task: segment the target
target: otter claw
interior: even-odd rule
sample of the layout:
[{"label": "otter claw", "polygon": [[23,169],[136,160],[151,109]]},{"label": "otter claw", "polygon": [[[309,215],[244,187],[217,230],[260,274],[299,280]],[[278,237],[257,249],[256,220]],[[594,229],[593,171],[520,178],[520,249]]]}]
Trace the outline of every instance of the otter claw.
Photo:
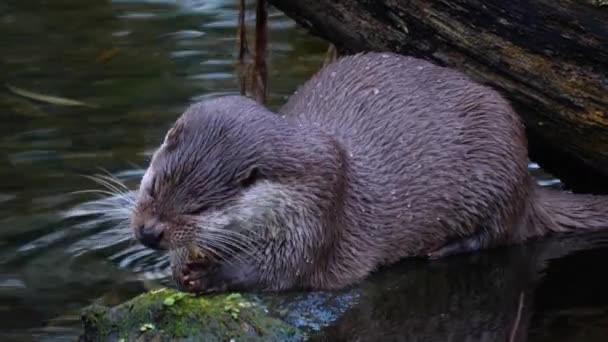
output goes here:
[{"label": "otter claw", "polygon": [[213,272],[214,268],[215,267],[208,262],[200,261],[186,263],[184,268],[180,270],[177,280],[179,284],[185,291],[198,294],[211,292],[211,289],[209,277]]},{"label": "otter claw", "polygon": [[248,283],[253,283],[248,275],[253,274],[253,270],[250,265],[244,264],[235,265],[230,263],[217,263],[210,260],[198,259],[194,260],[190,259],[172,265],[173,269],[174,280],[180,290],[191,293],[198,294],[206,294],[223,292],[229,289],[241,288]]}]

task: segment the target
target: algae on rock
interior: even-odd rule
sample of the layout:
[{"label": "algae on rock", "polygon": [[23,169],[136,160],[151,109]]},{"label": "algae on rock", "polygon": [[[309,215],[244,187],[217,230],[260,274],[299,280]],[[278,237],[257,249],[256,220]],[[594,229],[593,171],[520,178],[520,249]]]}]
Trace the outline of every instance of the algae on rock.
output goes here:
[{"label": "algae on rock", "polygon": [[129,301],[112,308],[98,305],[93,305],[83,310],[82,318],[84,325],[84,333],[81,337],[80,341],[241,341],[292,341],[302,339],[298,329],[277,318],[269,316],[260,306],[248,301],[239,294],[204,296],[196,296],[169,289],[162,289],[143,294]]}]

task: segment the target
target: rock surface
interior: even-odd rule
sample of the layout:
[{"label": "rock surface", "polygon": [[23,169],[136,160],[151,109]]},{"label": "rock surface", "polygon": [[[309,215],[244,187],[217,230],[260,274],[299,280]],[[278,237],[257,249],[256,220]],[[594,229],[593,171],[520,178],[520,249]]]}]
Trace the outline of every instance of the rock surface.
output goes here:
[{"label": "rock surface", "polygon": [[157,342],[164,341],[293,341],[302,339],[299,330],[283,321],[267,314],[261,303],[249,300],[237,293],[211,296],[196,296],[169,289],[161,289],[142,294],[129,301],[111,308],[99,305],[92,305],[83,310],[82,319],[85,330],[79,341],[153,341]]}]

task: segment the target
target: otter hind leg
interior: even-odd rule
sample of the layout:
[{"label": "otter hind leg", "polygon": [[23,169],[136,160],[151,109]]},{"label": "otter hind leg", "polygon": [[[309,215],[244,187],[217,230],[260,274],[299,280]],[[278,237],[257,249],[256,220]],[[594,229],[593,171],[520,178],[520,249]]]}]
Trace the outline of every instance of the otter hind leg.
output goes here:
[{"label": "otter hind leg", "polygon": [[488,238],[488,234],[485,232],[478,232],[473,235],[451,241],[444,244],[440,247],[426,254],[429,259],[437,259],[448,256],[473,252],[478,251],[483,249],[487,246]]}]

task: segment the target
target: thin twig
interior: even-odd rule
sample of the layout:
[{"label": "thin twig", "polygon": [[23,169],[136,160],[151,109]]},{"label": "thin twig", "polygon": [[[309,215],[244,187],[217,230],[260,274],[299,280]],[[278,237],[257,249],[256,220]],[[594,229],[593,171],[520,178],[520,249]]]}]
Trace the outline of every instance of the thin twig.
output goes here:
[{"label": "thin twig", "polygon": [[238,51],[237,74],[239,78],[239,86],[241,95],[247,95],[247,75],[248,77],[247,66],[248,61],[250,58],[250,54],[248,46],[247,37],[246,25],[245,20],[245,0],[239,0],[239,15],[238,20],[237,39]]},{"label": "thin twig", "polygon": [[515,342],[515,338],[517,334],[517,330],[518,330],[521,318],[522,310],[523,312],[524,298],[524,292],[521,292],[519,299],[518,308],[516,318],[510,334],[509,342]]},{"label": "thin twig", "polygon": [[255,47],[254,76],[256,90],[254,95],[258,103],[265,104],[267,92],[267,66],[266,62],[267,48],[267,17],[268,17],[266,0],[257,0],[256,13]]}]

